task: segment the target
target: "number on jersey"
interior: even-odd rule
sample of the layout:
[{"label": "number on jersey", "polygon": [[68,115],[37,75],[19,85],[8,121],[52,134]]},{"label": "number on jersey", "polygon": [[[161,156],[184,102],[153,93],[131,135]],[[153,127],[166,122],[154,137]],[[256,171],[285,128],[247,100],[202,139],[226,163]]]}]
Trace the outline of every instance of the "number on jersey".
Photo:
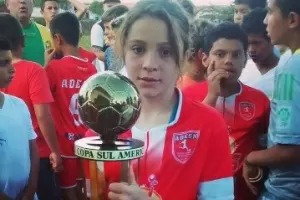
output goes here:
[{"label": "number on jersey", "polygon": [[73,117],[74,124],[77,126],[79,126],[83,125],[83,123],[80,117],[78,107],[78,94],[74,94],[71,99],[70,102],[69,109]]}]

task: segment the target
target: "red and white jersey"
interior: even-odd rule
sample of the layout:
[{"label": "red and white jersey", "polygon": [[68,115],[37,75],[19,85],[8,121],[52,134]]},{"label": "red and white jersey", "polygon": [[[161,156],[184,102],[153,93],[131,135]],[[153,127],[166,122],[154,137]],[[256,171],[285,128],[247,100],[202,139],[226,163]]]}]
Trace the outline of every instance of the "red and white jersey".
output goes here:
[{"label": "red and white jersey", "polygon": [[[63,141],[75,141],[83,136],[87,129],[81,120],[79,114],[78,107],[77,103],[78,93],[84,81],[97,72],[95,68],[91,63],[76,57],[70,56],[66,56],[59,60],[54,60],[50,62],[46,68],[46,71],[49,79],[50,87],[53,97],[55,101],[51,106],[53,118],[54,118],[56,129],[58,133],[59,137],[60,143],[63,143]],[[74,148],[69,147],[68,149],[67,144],[62,144],[61,146],[62,154],[66,156],[74,155]]]},{"label": "red and white jersey", "polygon": [[95,54],[95,53],[89,51],[84,49],[85,48],[79,47],[79,54],[80,58],[85,59],[87,59],[89,63],[93,64],[96,68],[98,72],[103,72],[105,69],[104,63],[97,58]]},{"label": "red and white jersey", "polygon": [[[241,171],[244,159],[249,153],[258,148],[261,137],[268,132],[270,109],[270,103],[267,96],[260,91],[240,83],[241,87],[240,93],[225,98],[220,96],[217,101],[216,108],[221,114],[226,121],[230,137],[230,145],[233,158],[233,167],[235,174],[242,175]],[[208,84],[206,81],[186,88],[183,93],[192,99],[202,102],[208,93]]]},{"label": "red and white jersey", "polygon": [[[224,121],[220,115],[213,109],[184,97],[180,91],[179,103],[175,119],[171,123],[144,131],[134,127],[124,135],[144,141],[145,149],[144,155],[140,160],[139,173],[137,182],[142,188],[146,190],[153,199],[162,200],[188,200],[203,199],[210,200],[214,199],[225,200],[233,200],[233,183],[231,161],[230,149],[228,144],[229,140],[226,126]],[[114,162],[106,162],[104,165],[104,173],[108,184],[114,182],[120,182],[120,163]],[[131,162],[137,175],[137,160]]]}]

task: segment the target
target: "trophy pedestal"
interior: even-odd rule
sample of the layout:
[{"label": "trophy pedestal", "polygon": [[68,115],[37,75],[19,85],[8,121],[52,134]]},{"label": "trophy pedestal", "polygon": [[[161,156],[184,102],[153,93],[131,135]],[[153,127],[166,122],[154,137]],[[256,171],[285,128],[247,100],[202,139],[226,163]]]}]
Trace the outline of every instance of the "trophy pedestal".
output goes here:
[{"label": "trophy pedestal", "polygon": [[133,139],[128,140],[118,139],[111,143],[107,143],[96,136],[97,137],[91,137],[80,139],[75,142],[75,155],[85,160],[84,162],[88,162],[90,181],[90,200],[100,200],[104,199],[105,177],[103,173],[103,170],[99,170],[99,165],[103,167],[103,163],[98,163],[101,162],[122,161],[121,174],[121,180],[124,182],[128,182],[130,162],[129,164],[130,160],[138,159],[143,156],[144,150],[144,142],[139,140]]}]

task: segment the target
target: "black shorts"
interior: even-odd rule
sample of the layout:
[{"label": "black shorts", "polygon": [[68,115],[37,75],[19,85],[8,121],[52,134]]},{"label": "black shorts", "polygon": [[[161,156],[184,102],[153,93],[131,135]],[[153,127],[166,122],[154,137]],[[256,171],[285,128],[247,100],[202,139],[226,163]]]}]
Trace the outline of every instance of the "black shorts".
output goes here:
[{"label": "black shorts", "polygon": [[52,169],[50,162],[51,161],[47,158],[41,158],[40,160],[39,171],[39,175],[37,192],[38,198],[40,200],[61,200],[60,188],[57,180],[56,175]]}]

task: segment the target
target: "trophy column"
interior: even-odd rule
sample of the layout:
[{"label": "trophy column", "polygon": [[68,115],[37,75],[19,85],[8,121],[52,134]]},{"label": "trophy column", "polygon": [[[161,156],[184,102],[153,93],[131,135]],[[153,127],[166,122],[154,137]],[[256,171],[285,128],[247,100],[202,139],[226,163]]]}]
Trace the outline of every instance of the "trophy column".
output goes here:
[{"label": "trophy column", "polygon": [[101,169],[100,171],[96,162],[104,162],[118,161],[122,162],[121,165],[121,182],[128,182],[129,173],[131,160],[138,159],[143,156],[144,148],[144,143],[141,141],[133,139],[131,140],[116,140],[113,144],[107,145],[101,140],[97,137],[90,137],[81,139],[75,142],[75,155],[85,160],[89,160],[90,182],[90,188],[91,200],[104,200],[105,190],[107,186],[105,183],[105,175]]}]

